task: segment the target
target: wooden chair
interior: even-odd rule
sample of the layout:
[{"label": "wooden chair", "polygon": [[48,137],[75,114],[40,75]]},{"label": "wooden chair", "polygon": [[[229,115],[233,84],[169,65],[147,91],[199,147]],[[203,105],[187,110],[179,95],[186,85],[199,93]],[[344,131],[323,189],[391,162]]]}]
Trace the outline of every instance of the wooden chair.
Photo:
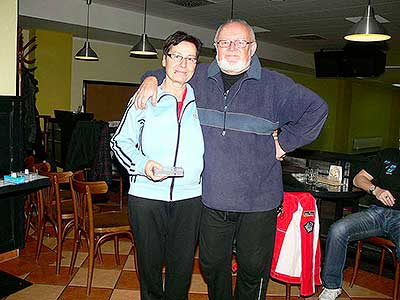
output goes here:
[{"label": "wooden chair", "polygon": [[[133,245],[133,235],[130,228],[127,212],[116,211],[102,212],[94,215],[92,199],[92,195],[98,195],[107,193],[108,187],[104,181],[89,182],[81,180],[85,177],[81,171],[75,174],[70,179],[71,188],[74,207],[74,213],[76,226],[74,232],[74,244],[70,267],[70,273],[72,273],[75,264],[77,253],[81,240],[81,236],[84,235],[88,244],[89,254],[89,259],[87,279],[87,287],[86,294],[90,296],[93,274],[95,257],[99,252],[101,246],[106,240],[114,239],[115,255],[116,263],[120,264],[119,256],[118,237],[122,236],[126,236],[130,238]],[[134,254],[134,259],[136,263],[136,257]]]},{"label": "wooden chair", "polygon": [[[42,142],[42,143],[44,147],[44,151],[47,155],[48,151],[48,147],[49,131],[49,121],[51,117],[50,115],[38,115],[39,121],[41,123],[43,123],[43,131],[41,128]],[[40,121],[43,120],[43,122]]]},{"label": "wooden chair", "polygon": [[[32,222],[32,217],[33,213],[36,209],[35,200],[31,199],[32,195],[35,197],[34,193],[30,194],[28,194],[25,203],[24,214],[25,212],[25,241],[29,235],[29,231],[31,227],[35,230],[36,230],[36,226],[35,228],[31,222]],[[31,172],[33,172],[33,168],[35,161],[35,159],[33,155],[28,155],[24,160],[24,167],[30,171]]]},{"label": "wooden chair", "polygon": [[38,229],[38,245],[36,253],[36,261],[39,258],[46,224],[48,221],[52,225],[56,234],[57,240],[56,274],[60,274],[60,269],[63,243],[67,234],[74,227],[74,210],[72,200],[72,198],[68,199],[62,199],[61,195],[62,189],[60,188],[60,184],[69,184],[69,178],[74,174],[69,171],[67,172],[42,172],[39,174],[50,177],[51,186],[47,190],[43,191],[39,199],[39,214],[40,220],[39,222],[40,226]]},{"label": "wooden chair", "polygon": [[32,167],[32,172],[38,173],[45,172],[50,172],[51,170],[51,164],[49,162],[43,161],[44,162],[34,163]]},{"label": "wooden chair", "polygon": [[[115,193],[109,190],[106,194],[98,195],[93,195],[92,199],[95,204],[97,209],[102,212],[111,211],[125,211],[127,214],[127,207],[123,207],[123,180],[122,176],[118,173],[112,173],[112,183],[118,183],[118,198],[111,196]],[[91,170],[90,168],[86,168],[83,173],[86,179],[88,178]],[[83,177],[82,180],[86,180]]]},{"label": "wooden chair", "polygon": [[113,174],[113,182],[118,182],[119,186],[119,209],[121,212],[124,208],[123,207],[123,179],[121,175],[119,174]]},{"label": "wooden chair", "polygon": [[35,157],[32,155],[27,156],[24,160],[24,164],[25,168],[29,169],[27,170],[32,170],[35,163]]},{"label": "wooden chair", "polygon": [[362,249],[364,243],[369,243],[378,246],[382,248],[381,252],[381,256],[379,270],[379,276],[381,276],[383,271],[385,254],[385,251],[389,252],[392,257],[395,267],[395,277],[393,291],[393,300],[400,300],[399,293],[400,263],[397,259],[396,254],[396,245],[391,241],[385,238],[381,237],[372,237],[364,240],[358,241],[356,253],[355,264],[352,278],[350,284],[351,288],[354,284],[357,276]]},{"label": "wooden chair", "polygon": [[[38,212],[38,192],[34,192],[29,194],[28,195],[25,204],[25,239],[28,237],[30,228],[37,230],[38,224],[34,225],[32,221],[32,217],[34,216],[35,212]],[[42,172],[51,172],[51,164],[45,161],[38,163],[34,163],[34,156],[28,156],[24,161],[25,167],[31,172],[37,173]]]}]

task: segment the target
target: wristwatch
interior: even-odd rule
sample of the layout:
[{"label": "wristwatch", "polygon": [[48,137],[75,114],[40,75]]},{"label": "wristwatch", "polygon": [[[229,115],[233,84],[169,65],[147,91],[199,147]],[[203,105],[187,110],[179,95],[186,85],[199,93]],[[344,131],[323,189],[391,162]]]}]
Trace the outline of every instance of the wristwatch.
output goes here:
[{"label": "wristwatch", "polygon": [[376,185],[372,184],[368,189],[368,191],[370,194],[374,194],[373,193],[376,189],[377,188]]}]

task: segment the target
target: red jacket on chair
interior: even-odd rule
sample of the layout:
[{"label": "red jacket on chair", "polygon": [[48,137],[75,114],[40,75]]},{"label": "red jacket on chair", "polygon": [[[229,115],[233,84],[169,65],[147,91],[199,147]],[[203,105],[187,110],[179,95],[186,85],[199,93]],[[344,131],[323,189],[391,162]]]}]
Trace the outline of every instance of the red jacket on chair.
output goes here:
[{"label": "red jacket on chair", "polygon": [[319,223],[318,212],[315,199],[310,193],[300,192],[285,192],[282,207],[282,211],[277,218],[277,226],[275,246],[271,269],[271,277],[283,282],[294,284],[300,284],[300,294],[303,296],[309,296],[315,293],[315,285],[321,285],[320,270],[320,254],[319,231]]}]

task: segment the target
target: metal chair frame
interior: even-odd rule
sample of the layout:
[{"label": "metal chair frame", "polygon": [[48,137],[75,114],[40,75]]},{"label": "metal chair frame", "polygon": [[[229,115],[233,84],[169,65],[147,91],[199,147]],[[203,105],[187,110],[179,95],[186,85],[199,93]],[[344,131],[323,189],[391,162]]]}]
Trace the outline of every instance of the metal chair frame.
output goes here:
[{"label": "metal chair frame", "polygon": [[358,241],[357,246],[355,262],[354,270],[350,284],[351,288],[354,284],[358,273],[363,244],[368,243],[378,246],[382,248],[381,253],[380,263],[378,276],[382,276],[383,268],[384,267],[385,251],[389,252],[393,260],[395,268],[395,277],[393,289],[393,293],[392,300],[400,300],[399,291],[400,267],[400,263],[397,259],[395,252],[395,247],[396,247],[394,243],[388,239],[381,237],[372,237],[364,240]]}]

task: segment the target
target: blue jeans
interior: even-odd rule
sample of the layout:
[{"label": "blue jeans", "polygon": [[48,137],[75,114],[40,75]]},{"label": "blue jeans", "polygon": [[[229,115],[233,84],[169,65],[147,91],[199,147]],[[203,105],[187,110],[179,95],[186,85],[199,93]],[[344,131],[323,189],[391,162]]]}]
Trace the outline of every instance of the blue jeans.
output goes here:
[{"label": "blue jeans", "polygon": [[372,205],[369,209],[349,215],[337,221],[330,227],[326,243],[324,266],[322,274],[322,279],[324,287],[331,289],[342,288],[343,273],[346,257],[348,242],[355,241],[375,236],[384,236],[388,238],[396,244],[396,254],[398,259],[400,259],[400,211],[378,206]]}]

